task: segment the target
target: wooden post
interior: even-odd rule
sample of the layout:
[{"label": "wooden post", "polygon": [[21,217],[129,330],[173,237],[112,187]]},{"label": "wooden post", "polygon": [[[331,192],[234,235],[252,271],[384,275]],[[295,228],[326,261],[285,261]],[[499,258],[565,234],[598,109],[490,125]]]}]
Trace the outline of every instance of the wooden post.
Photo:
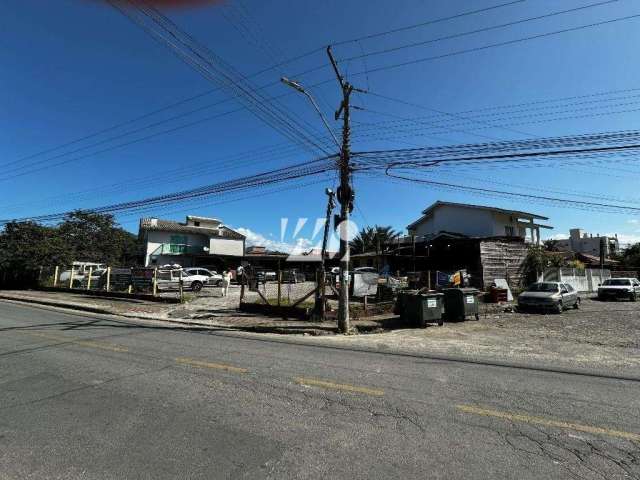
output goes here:
[{"label": "wooden post", "polygon": [[364,306],[364,312],[367,313],[368,309],[368,297],[369,296],[365,295],[363,300]]},{"label": "wooden post", "polygon": [[70,290],[73,286],[74,272],[73,266],[72,264],[71,269],[69,281],[69,288]]},{"label": "wooden post", "polygon": [[278,272],[278,276],[277,295],[277,304],[279,308],[281,305],[281,290],[282,276],[282,272],[279,268]]},{"label": "wooden post", "polygon": [[180,302],[183,303],[184,303],[184,294],[182,268],[179,272],[179,288]]},{"label": "wooden post", "polygon": [[128,289],[128,294],[131,294],[132,292],[132,286],[133,285],[129,284]]},{"label": "wooden post", "polygon": [[240,293],[239,308],[242,303],[244,298],[245,288],[245,279],[246,277],[244,273],[243,274],[241,280],[241,288]]},{"label": "wooden post", "polygon": [[54,272],[53,287],[56,287],[57,285],[59,269],[59,266],[56,266]]},{"label": "wooden post", "polygon": [[89,272],[88,277],[86,290],[90,290],[91,283],[91,279],[93,270],[93,268],[91,265],[89,268]]},{"label": "wooden post", "polygon": [[106,283],[106,291],[109,292],[110,290],[110,282],[111,268],[109,265],[107,268],[106,276],[107,274]]},{"label": "wooden post", "polygon": [[154,269],[153,279],[152,294],[155,297],[157,294],[157,277],[158,269],[156,266]]},{"label": "wooden post", "polygon": [[43,266],[40,266],[39,269],[38,282],[37,282],[39,287],[40,287],[42,282],[42,278]]}]

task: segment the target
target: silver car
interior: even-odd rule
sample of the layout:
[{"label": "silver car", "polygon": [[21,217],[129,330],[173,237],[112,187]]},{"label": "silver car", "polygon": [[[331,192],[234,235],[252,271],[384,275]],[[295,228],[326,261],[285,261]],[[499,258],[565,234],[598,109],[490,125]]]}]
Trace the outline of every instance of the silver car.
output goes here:
[{"label": "silver car", "polygon": [[518,297],[518,306],[520,310],[532,309],[549,310],[560,314],[564,309],[572,307],[578,309],[580,304],[580,298],[577,291],[571,285],[560,282],[538,282],[531,285],[522,293]]}]

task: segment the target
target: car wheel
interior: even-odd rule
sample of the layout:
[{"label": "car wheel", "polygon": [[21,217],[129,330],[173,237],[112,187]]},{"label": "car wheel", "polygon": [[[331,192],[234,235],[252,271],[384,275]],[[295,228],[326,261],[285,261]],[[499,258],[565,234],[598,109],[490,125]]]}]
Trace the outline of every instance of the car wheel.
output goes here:
[{"label": "car wheel", "polygon": [[560,314],[562,313],[564,309],[563,302],[561,301],[559,301],[556,306],[556,308],[555,313]]},{"label": "car wheel", "polygon": [[580,302],[581,302],[580,298],[577,298],[575,303],[574,305],[574,309],[579,309],[580,307]]},{"label": "car wheel", "polygon": [[630,301],[632,302],[636,302],[637,298],[637,294],[635,292],[630,295]]},{"label": "car wheel", "polygon": [[74,280],[72,283],[72,288],[80,288],[81,286],[81,282],[78,280]]},{"label": "car wheel", "polygon": [[191,285],[191,290],[195,292],[199,292],[203,287],[203,286],[202,282],[198,281],[194,281]]},{"label": "car wheel", "polygon": [[218,280],[217,282],[216,280],[215,286],[218,287],[222,287],[223,283],[223,281],[222,280]]}]

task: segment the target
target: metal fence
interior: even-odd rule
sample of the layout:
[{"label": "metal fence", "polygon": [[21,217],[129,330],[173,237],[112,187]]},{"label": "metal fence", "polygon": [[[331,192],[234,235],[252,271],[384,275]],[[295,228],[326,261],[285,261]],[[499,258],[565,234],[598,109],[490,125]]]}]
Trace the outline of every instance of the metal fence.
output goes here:
[{"label": "metal fence", "polygon": [[242,285],[240,304],[259,304],[277,307],[309,308],[313,307],[315,299],[315,293],[318,288],[317,274],[305,274],[294,270],[264,271],[257,272],[247,269],[240,280]]}]

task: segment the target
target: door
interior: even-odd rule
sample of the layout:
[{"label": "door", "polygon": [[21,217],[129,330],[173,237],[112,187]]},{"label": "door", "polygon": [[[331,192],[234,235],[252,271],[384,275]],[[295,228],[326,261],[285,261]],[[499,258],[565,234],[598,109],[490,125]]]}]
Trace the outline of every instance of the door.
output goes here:
[{"label": "door", "polygon": [[562,292],[562,297],[564,307],[574,306],[577,301],[577,291],[569,284],[561,284]]}]

